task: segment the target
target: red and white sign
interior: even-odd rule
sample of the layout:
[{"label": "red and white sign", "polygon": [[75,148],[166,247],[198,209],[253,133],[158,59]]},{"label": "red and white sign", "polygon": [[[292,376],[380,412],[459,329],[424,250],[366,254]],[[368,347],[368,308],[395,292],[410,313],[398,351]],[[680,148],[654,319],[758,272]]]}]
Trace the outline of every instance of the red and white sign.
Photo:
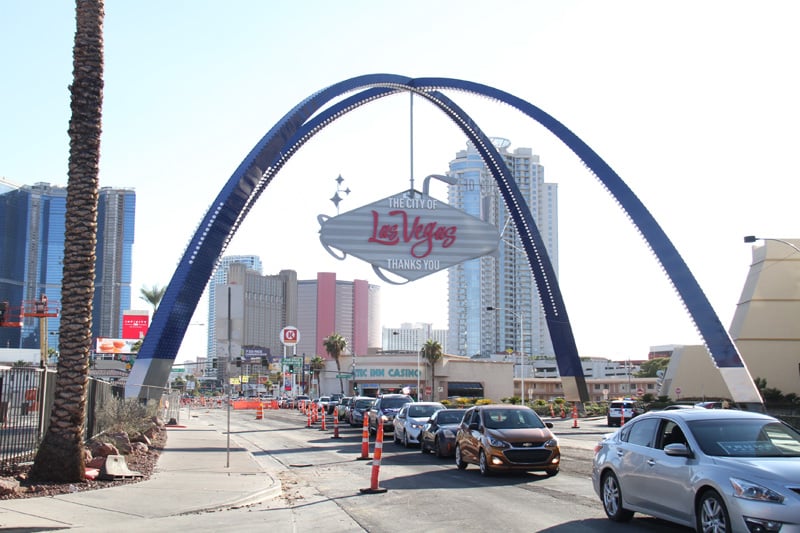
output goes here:
[{"label": "red and white sign", "polygon": [[295,327],[291,326],[287,326],[282,329],[280,334],[280,338],[281,342],[284,346],[294,346],[298,344],[300,339],[299,330]]},{"label": "red and white sign", "polygon": [[145,311],[123,311],[122,328],[122,338],[127,339],[135,339],[133,340],[143,339],[147,332],[149,327],[149,314]]},{"label": "red and white sign", "polygon": [[343,259],[350,254],[371,264],[381,278],[391,283],[380,271],[390,272],[407,280],[412,281],[471,259],[483,256],[496,251],[500,237],[497,227],[421,192],[415,191],[405,191],[332,218],[322,215],[318,217],[320,225],[320,241],[329,253],[338,259]]}]

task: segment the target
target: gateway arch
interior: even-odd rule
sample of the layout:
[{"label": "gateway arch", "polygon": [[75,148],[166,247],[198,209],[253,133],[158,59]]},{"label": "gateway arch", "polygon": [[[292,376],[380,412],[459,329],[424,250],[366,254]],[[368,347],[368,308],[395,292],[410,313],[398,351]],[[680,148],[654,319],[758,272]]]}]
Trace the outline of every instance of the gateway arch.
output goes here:
[{"label": "gateway arch", "polygon": [[413,78],[389,74],[370,74],[349,79],[330,86],[306,98],[281,118],[255,146],[224,185],[206,213],[186,249],[161,301],[126,384],[126,397],[147,398],[149,388],[161,389],[166,385],[172,365],[198,302],[222,255],[251,208],[284,165],[310,138],[341,116],[380,98],[410,92],[425,99],[445,113],[476,147],[497,184],[520,238],[540,296],[566,398],[573,401],[588,402],[589,397],[572,329],[554,270],[530,211],[501,157],[488,137],[458,105],[440,91],[451,90],[479,95],[505,103],[544,126],[576,154],[615,199],[647,242],[682,300],[735,401],[748,404],[763,404],[760,395],[738,351],[696,280],[670,240],[643,204],[609,165],[585,143],[556,119],[523,99],[489,86],[464,80],[445,78]]}]

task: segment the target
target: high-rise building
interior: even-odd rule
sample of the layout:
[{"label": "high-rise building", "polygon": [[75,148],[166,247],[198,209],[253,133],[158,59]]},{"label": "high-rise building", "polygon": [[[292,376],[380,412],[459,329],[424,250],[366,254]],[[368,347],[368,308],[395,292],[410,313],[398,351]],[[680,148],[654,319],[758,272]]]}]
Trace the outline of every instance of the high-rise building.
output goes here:
[{"label": "high-rise building", "polygon": [[433,329],[432,324],[428,323],[404,323],[398,328],[382,327],[382,350],[385,352],[415,352],[420,350],[428,340],[438,341],[442,348],[443,353],[448,353],[447,342],[447,330],[439,329]]},{"label": "high-rise building", "polygon": [[[13,305],[19,305],[24,301],[38,300],[44,293],[50,302],[60,302],[66,209],[66,188],[39,182],[31,186],[15,186],[4,180],[0,201],[0,299],[7,300]],[[132,246],[134,241],[135,193],[133,189],[104,187],[99,192],[97,241],[92,333],[93,337],[121,337],[123,312],[131,307]],[[0,347],[36,348],[40,346],[38,321],[34,317],[23,320],[22,329],[0,328]],[[48,319],[48,344],[58,350],[59,317]]]},{"label": "high-rise building", "polygon": [[[452,353],[469,356],[486,355],[510,350],[518,353],[521,348],[526,356],[548,356],[554,353],[533,276],[518,235],[494,180],[475,147],[468,143],[467,149],[458,152],[449,167],[449,176],[456,179],[456,183],[448,186],[448,203],[498,227],[502,235],[497,253],[468,261],[448,269],[448,311],[449,319],[448,350]],[[495,144],[528,204],[556,272],[558,268],[557,184],[544,182],[544,168],[530,148],[509,149],[510,143],[507,139],[493,138]],[[487,307],[494,307],[496,311],[487,311]]]},{"label": "high-rise building", "polygon": [[378,349],[381,345],[380,310],[380,287],[363,280],[345,281],[336,279],[336,273],[318,273],[316,280],[298,280],[298,312],[296,325],[300,334],[300,341],[297,346],[297,355],[306,354],[307,360],[317,355],[324,358],[329,358],[322,341],[334,332],[342,335],[348,342],[347,354],[366,355],[369,349]]},{"label": "high-rise building", "polygon": [[216,302],[217,294],[216,290],[218,285],[226,285],[228,282],[228,267],[234,263],[242,263],[248,268],[260,274],[262,273],[262,264],[260,258],[254,255],[233,255],[229,256],[223,256],[212,277],[208,285],[208,324],[207,347],[207,357],[210,365],[211,360],[217,357],[216,313]]}]

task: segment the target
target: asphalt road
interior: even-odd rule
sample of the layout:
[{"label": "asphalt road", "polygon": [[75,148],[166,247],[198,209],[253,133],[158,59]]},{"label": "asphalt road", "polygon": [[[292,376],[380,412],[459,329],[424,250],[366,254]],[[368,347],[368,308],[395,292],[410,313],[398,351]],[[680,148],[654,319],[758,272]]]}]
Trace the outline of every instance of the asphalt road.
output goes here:
[{"label": "asphalt road", "polygon": [[[302,532],[322,529],[326,532],[459,531],[540,531],[560,533],[587,532],[682,532],[691,530],[639,515],[629,524],[622,526],[607,520],[590,481],[592,448],[602,435],[613,430],[605,426],[605,420],[581,420],[575,429],[571,419],[555,421],[554,429],[562,446],[563,461],[560,474],[551,478],[539,473],[498,475],[484,478],[473,465],[463,471],[457,470],[452,459],[444,459],[393,443],[390,435],[383,440],[381,465],[377,472],[377,493],[373,493],[375,468],[372,460],[361,460],[361,429],[339,425],[339,439],[333,438],[333,428],[329,422],[327,431],[305,427],[307,420],[294,410],[265,411],[263,420],[256,420],[252,412],[231,412],[231,440],[250,451],[264,467],[283,483],[283,497],[246,508],[202,515],[203,527],[234,531],[240,526],[268,525],[271,531]],[[192,414],[223,431],[227,428],[227,414],[223,409]],[[181,516],[170,520],[171,527],[188,527],[192,523]],[[374,443],[370,441],[369,456],[373,456]]]}]

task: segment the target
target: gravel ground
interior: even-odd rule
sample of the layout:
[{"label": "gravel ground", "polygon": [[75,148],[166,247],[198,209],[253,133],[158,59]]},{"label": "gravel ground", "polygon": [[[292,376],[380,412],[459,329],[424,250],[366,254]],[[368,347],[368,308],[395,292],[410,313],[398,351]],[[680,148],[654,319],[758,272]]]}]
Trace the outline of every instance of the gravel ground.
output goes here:
[{"label": "gravel ground", "polygon": [[32,464],[25,464],[7,467],[0,470],[0,478],[13,478],[19,481],[20,487],[18,491],[0,496],[0,500],[50,496],[80,491],[104,489],[126,484],[137,483],[148,479],[154,471],[161,452],[164,448],[167,438],[167,431],[163,429],[155,434],[152,440],[152,445],[147,452],[130,454],[125,456],[126,462],[130,470],[141,473],[142,477],[129,479],[115,480],[87,480],[77,483],[33,482],[27,478]]}]

